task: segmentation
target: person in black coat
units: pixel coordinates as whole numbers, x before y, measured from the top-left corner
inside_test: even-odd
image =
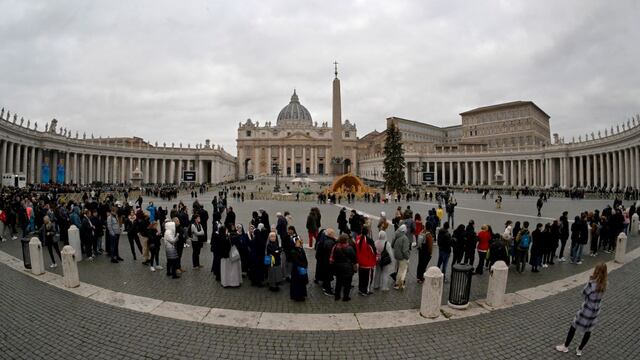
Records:
[[[466,228],[466,240],[464,248],[464,263],[468,264],[473,266],[474,264],[476,248],[477,240],[477,235],[474,228],[474,221],[470,220]]]
[[[538,268],[542,262],[542,257],[544,250],[544,242],[542,229],[544,224],[538,223],[535,230],[532,232],[531,241],[531,250],[530,264],[532,267],[532,272],[536,273],[540,271]]]
[[[252,286],[262,287],[265,279],[265,266],[264,261],[266,250],[266,245],[268,237],[268,231],[263,224],[258,224],[257,228],[254,231],[253,239],[250,244],[251,258],[251,263],[249,271],[249,276]]]
[[[349,234],[348,222],[346,214],[346,208],[343,207],[340,211],[338,216],[337,221],[339,232],[341,234],[346,233],[344,234]]]
[[[295,301],[304,301],[307,296],[308,272],[308,264],[305,252],[302,245],[303,241],[298,237],[295,242],[295,246],[287,256],[287,259],[291,259],[292,267],[290,275],[291,276],[290,293],[290,298]]]
[[[340,300],[341,296],[343,301],[350,301],[350,296],[351,284],[357,262],[356,253],[353,247],[349,243],[349,236],[346,234],[342,234],[338,239],[338,243],[333,248],[330,257],[330,262],[336,277],[336,283],[334,297],[335,301]]]
[[[489,256],[488,258],[491,266],[498,261],[504,261],[508,266],[509,262],[509,257],[507,248],[507,244],[500,234],[494,234],[489,250]]]
[[[329,296],[334,295],[331,283],[332,283],[334,275],[330,262],[331,253],[333,248],[336,243],[336,236],[335,232],[331,227],[324,232],[324,240],[321,242],[323,246],[318,246],[316,256],[317,262],[316,275],[322,283],[324,294]]]
[[[226,238],[227,234],[226,227],[222,226],[218,226],[217,232],[212,232],[211,243],[211,250],[213,254],[212,270],[210,271],[214,273],[217,282],[221,281],[221,277],[220,262],[223,255],[224,249],[228,241]]]
[[[459,224],[457,228],[454,231],[452,236],[453,240],[453,255],[452,264],[457,264],[462,262],[466,240],[466,232],[464,224]]]

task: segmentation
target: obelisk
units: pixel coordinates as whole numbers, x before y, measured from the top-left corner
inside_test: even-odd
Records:
[[[335,68],[335,77],[333,81],[332,115],[332,147],[331,151],[332,157],[331,161],[332,165],[332,174],[335,176],[339,176],[344,174],[344,162],[343,155],[344,151],[343,146],[342,131],[341,106],[340,81],[337,76],[337,62],[334,62]]]

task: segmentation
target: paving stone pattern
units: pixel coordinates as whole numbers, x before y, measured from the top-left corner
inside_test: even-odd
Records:
[[[581,302],[580,289],[575,289],[534,302],[469,318],[401,328],[372,330],[321,332],[295,332],[232,328],[175,320],[114,307],[83,298],[42,283],[4,265],[0,265],[0,324],[0,359],[267,359],[427,359],[570,359],[575,355],[557,353],[552,347],[563,341],[571,321]],[[640,294],[640,261],[636,260],[611,273],[610,281],[599,322],[584,353],[583,359],[636,359],[640,357],[640,344],[636,341],[640,311],[636,300]],[[579,334],[571,345],[573,350],[580,339]]]
[[[212,255],[207,246],[202,251],[201,262],[206,268],[197,270],[191,269],[191,248],[186,248],[182,260],[187,272],[178,280],[167,278],[163,271],[151,272],[138,261],[133,262],[126,236],[122,236],[120,243],[120,254],[126,260],[118,264],[111,264],[106,257],[100,257],[95,262],[79,262],[80,281],[121,292],[192,305],[252,311],[302,313],[344,313],[381,311],[420,308],[421,286],[416,283],[417,253],[412,253],[407,289],[403,291],[378,292],[368,297],[356,296],[357,290],[352,290],[352,302],[334,302],[333,298],[325,296],[317,285],[310,283],[308,301],[301,303],[290,301],[288,284],[284,284],[278,294],[267,290],[251,287],[246,279],[240,289],[224,289],[214,280],[210,270]],[[494,231],[502,231],[506,219],[535,221],[535,199],[506,197],[502,209],[496,210],[491,199],[483,200],[476,194],[459,194],[458,198],[459,208],[456,212],[457,221],[467,223],[470,218],[475,219],[478,229],[482,223],[494,224]],[[303,238],[307,238],[305,226],[307,213],[313,205],[321,208],[323,227],[335,227],[339,209],[336,205],[317,205],[309,202],[246,200],[243,204],[230,199],[229,205],[234,207],[238,221],[247,223],[253,210],[263,208],[269,213],[272,223],[276,220],[275,212],[287,210],[293,214],[295,226]],[[584,257],[585,262],[582,266],[560,263],[537,274],[510,271],[507,292],[513,292],[563,278],[590,269],[597,261],[610,261],[614,255],[602,253],[596,258]],[[607,201],[552,199],[545,206],[544,215],[560,214],[565,209],[572,214],[583,209],[603,208]],[[359,202],[349,205],[371,214],[378,214],[384,210],[388,217],[392,217],[396,207],[406,208],[407,203],[377,204]],[[471,299],[480,299],[486,296],[488,272],[481,276],[474,276],[472,282]],[[0,250],[22,258],[18,240],[0,244]],[[420,202],[408,203],[415,212],[426,213],[433,205]],[[311,276],[315,273],[314,250],[307,250]],[[213,192],[199,197],[210,212]],[[640,246],[639,237],[631,237],[629,243],[629,249]],[[446,303],[449,283],[445,286],[442,303]],[[430,266],[437,264],[437,251],[435,251]],[[522,214],[528,217],[499,214],[500,210],[506,213]],[[187,196],[183,196],[184,202],[190,206],[193,201]],[[151,199],[159,206],[166,206],[167,202]],[[45,250],[45,263],[47,268],[51,260]],[[159,255],[164,266],[164,248]],[[59,266],[54,272],[62,275],[62,270]],[[352,283],[357,286],[357,274]],[[393,235],[390,230],[388,240]]]

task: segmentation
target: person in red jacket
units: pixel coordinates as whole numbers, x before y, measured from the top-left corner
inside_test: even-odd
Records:
[[[490,241],[492,236],[489,230],[487,225],[482,225],[481,229],[477,236],[478,238],[477,249],[479,258],[479,262],[477,267],[475,273],[481,275],[483,274],[483,269],[487,252],[489,248]]]
[[[373,279],[373,275],[377,260],[376,257],[376,252],[375,243],[370,235],[370,229],[367,224],[363,229],[362,233],[356,237],[356,256],[358,265],[359,293],[362,296],[366,296],[372,294],[370,289]]]
[[[414,233],[414,238],[417,242],[417,240],[420,234],[422,234],[422,233],[424,229],[424,225],[422,221],[421,216],[419,213],[416,213],[414,217],[415,228]]]

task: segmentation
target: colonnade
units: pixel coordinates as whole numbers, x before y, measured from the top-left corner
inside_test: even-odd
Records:
[[[40,183],[47,182],[67,184],[71,183],[84,185],[96,182],[109,183],[126,183],[130,181],[133,172],[136,168],[142,171],[143,177],[143,183],[166,184],[176,184],[182,181],[182,172],[186,170],[192,170],[196,172],[196,182],[203,183],[215,183],[235,179],[235,162],[212,156],[191,156],[192,159],[185,155],[173,158],[172,154],[141,154],[125,153],[103,154],[87,151],[73,151],[73,149],[46,149],[33,145],[23,144],[6,140],[1,140],[0,151],[0,169],[3,174],[25,174],[29,183]]]

